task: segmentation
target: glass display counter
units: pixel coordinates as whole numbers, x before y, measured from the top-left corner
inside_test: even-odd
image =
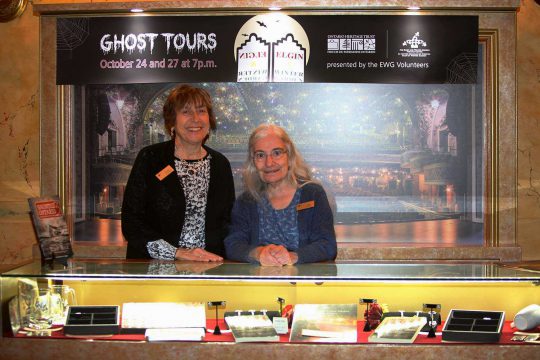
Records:
[[[194,280],[249,281],[320,282],[324,281],[341,282],[355,282],[359,281],[378,282],[396,281],[415,282],[529,282],[533,283],[540,282],[540,267],[529,265],[520,266],[502,264],[491,262],[452,262],[448,261],[392,262],[341,261],[278,267],[263,267],[255,264],[235,263],[208,263],[181,261],[99,259],[94,260],[82,259],[71,259],[65,264],[54,262],[41,263],[37,261],[23,265],[14,269],[2,272],[3,279],[24,277],[42,279],[73,281],[99,279],[122,280]]]
[[[280,267],[263,267],[251,264],[229,263],[212,264],[208,263],[118,260],[86,260],[72,259],[66,264],[33,262],[2,273],[2,321],[4,329],[1,348],[9,346],[10,351],[21,350],[32,344],[51,348],[68,346],[76,352],[89,347],[86,341],[69,341],[48,338],[24,339],[11,337],[6,308],[7,301],[17,293],[17,280],[22,279],[34,279],[42,287],[61,283],[74,289],[78,305],[121,305],[128,302],[193,302],[226,301],[226,308],[220,311],[220,317],[226,311],[258,309],[279,310],[278,297],[285,299],[286,304],[305,304],[358,303],[360,298],[375,298],[380,304],[386,304],[390,311],[420,311],[425,303],[441,304],[441,315],[444,320],[451,309],[505,311],[508,323],[519,310],[530,304],[540,304],[540,271],[534,267],[517,267],[488,262],[343,262],[308,264]],[[502,353],[520,357],[539,347],[526,344],[448,344],[438,344],[388,345],[362,343],[342,345],[334,344],[312,344],[272,343],[240,344],[230,347],[230,342],[208,341],[193,343],[178,342],[165,344],[140,341],[127,345],[122,341],[94,339],[92,347],[99,346],[105,351],[117,354],[134,351],[155,355],[154,351],[196,353],[207,357],[226,354],[237,356],[262,351],[281,357],[292,357],[312,351],[314,356],[335,356],[335,351],[344,356],[355,350],[370,356],[380,356],[388,349],[414,354],[438,355],[473,353],[481,356],[490,354],[498,358]],[[207,319],[216,318],[214,309],[207,309]],[[363,319],[363,307],[359,306],[359,320]]]

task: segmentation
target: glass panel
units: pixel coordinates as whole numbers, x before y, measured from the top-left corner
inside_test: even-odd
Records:
[[[323,281],[441,281],[462,281],[466,282],[477,281],[540,281],[540,272],[526,271],[521,269],[506,267],[491,263],[437,263],[433,262],[411,263],[380,263],[350,262],[304,264],[291,267],[263,267],[251,264],[228,263],[222,264],[151,261],[137,261],[109,260],[97,261],[71,260],[67,266],[54,263],[42,266],[40,262],[35,262],[4,273],[1,277],[29,277],[57,279],[143,279],[223,280],[292,281],[316,282]]]
[[[480,246],[484,245],[483,186],[485,169],[484,142],[481,86],[454,84],[427,85],[389,84],[198,83],[193,85],[207,88],[213,99],[218,129],[211,135],[208,145],[226,155],[232,164],[237,194],[242,191],[241,169],[246,157],[248,135],[252,129],[262,123],[273,123],[285,127],[310,165],[316,178],[322,182],[334,207],[338,242],[351,242],[387,246]],[[74,207],[76,211],[74,241],[89,241],[122,242],[120,226],[121,207],[125,185],[135,156],[143,146],[170,139],[163,126],[162,107],[169,90],[178,84],[128,84],[124,85],[91,85],[75,88],[75,103],[80,111],[74,115],[75,154],[82,154],[82,158],[75,158]]]

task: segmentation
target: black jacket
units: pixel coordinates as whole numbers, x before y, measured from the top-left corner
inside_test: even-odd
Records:
[[[144,147],[139,153],[135,161],[127,183],[124,195],[122,209],[122,231],[128,245],[126,258],[151,258],[146,247],[148,242],[163,239],[178,248],[178,240],[183,226],[185,211],[185,199],[182,185],[175,170],[174,157],[174,141],[169,141]],[[210,166],[210,180],[207,201],[205,223],[205,249],[220,256],[224,256],[224,249],[223,240],[227,233],[227,229],[230,222],[230,214],[235,198],[233,178],[230,164],[226,157],[208,147],[204,146],[205,150],[211,155]],[[169,165],[174,170],[161,180],[155,176]]]

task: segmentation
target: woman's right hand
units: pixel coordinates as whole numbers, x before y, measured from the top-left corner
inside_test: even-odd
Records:
[[[176,252],[175,259],[180,260],[184,260],[206,262],[218,262],[223,261],[223,258],[220,256],[207,251],[201,248],[186,249],[184,248],[178,248]]]

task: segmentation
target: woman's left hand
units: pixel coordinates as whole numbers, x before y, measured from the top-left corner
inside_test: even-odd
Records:
[[[182,248],[178,248],[176,252],[175,259],[180,260],[185,260],[207,262],[218,262],[223,261],[223,258],[220,256],[207,251],[201,248],[187,249]]]

